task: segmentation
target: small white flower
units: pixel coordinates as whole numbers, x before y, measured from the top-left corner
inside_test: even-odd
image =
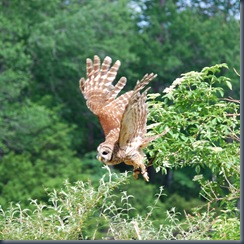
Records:
[[[208,147],[216,153],[222,152],[223,150],[223,148],[219,147]]]
[[[172,92],[172,91],[174,87],[175,86],[171,86],[166,88],[165,88],[163,92],[165,93],[169,93]]]
[[[175,86],[180,85],[182,83],[184,79],[182,78],[177,78],[177,79],[173,81],[172,85]]]

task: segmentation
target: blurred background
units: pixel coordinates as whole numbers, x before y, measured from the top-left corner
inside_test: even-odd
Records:
[[[86,58],[98,55],[102,59],[108,55],[115,61],[119,59],[122,63],[118,77],[126,76],[128,80],[126,90],[133,88],[137,80],[142,78],[144,74],[153,72],[159,74],[151,84],[151,92],[161,92],[183,73],[191,71],[199,71],[204,67],[226,62],[229,68],[224,75],[232,79],[233,89],[226,91],[226,95],[238,99],[240,85],[234,70],[239,73],[240,61],[240,41],[239,0],[187,0],[100,0],[0,0],[0,204],[4,209],[12,202],[21,202],[22,206],[29,205],[29,198],[47,201],[45,189],[60,188],[66,178],[73,182],[80,180],[91,181],[95,186],[105,171],[96,159],[96,148],[104,139],[103,132],[97,119],[88,109],[79,88],[79,79],[85,76]],[[135,181],[131,175],[131,182],[120,191],[125,190],[134,195],[134,204],[141,213],[154,201],[154,196],[160,186],[164,186],[167,197],[162,198],[161,209],[156,216],[160,218],[163,209],[168,209],[174,204],[178,211],[196,206],[203,200],[199,198],[199,186],[192,181],[193,168],[170,171],[166,175],[157,173],[150,167],[151,180],[148,184],[141,179]],[[113,169],[119,171],[132,170],[121,163]]]

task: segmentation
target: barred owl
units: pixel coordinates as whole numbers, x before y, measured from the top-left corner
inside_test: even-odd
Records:
[[[127,80],[125,77],[121,77],[115,85],[112,84],[116,76],[121,63],[118,59],[111,67],[112,59],[107,55],[101,65],[99,57],[95,55],[93,62],[89,57],[86,61],[87,79],[81,78],[80,81],[80,89],[86,100],[87,107],[98,117],[105,135],[105,141],[98,146],[97,151],[98,149],[97,159],[107,165],[114,165],[123,162],[134,167],[133,176],[137,179],[140,172],[146,181],[149,181],[147,170],[144,164],[145,154],[144,156],[143,150],[150,142],[164,135],[167,131],[164,132],[158,135],[147,137],[146,134],[146,126],[148,110],[146,100],[148,87],[144,92],[140,93],[140,92],[150,81],[156,77],[154,73],[147,74],[136,84],[134,89],[119,96],[118,95],[125,85]]]

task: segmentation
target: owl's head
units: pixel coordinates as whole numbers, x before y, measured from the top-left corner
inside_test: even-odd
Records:
[[[97,158],[100,162],[102,162],[106,164],[110,164],[108,163],[112,160],[113,154],[113,147],[112,149],[111,145],[104,143],[102,143],[98,146],[97,151],[98,151]]]

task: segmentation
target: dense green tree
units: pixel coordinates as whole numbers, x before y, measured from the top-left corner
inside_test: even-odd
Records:
[[[122,62],[126,60],[133,61],[136,56],[129,50],[132,44],[134,32],[129,10],[127,6],[128,1],[89,1],[85,2],[69,1],[56,15],[50,18],[46,18],[33,24],[30,36],[28,40],[29,49],[28,51],[33,60],[32,74],[35,80],[31,91],[35,100],[47,94],[53,95],[53,104],[64,104],[62,111],[62,116],[70,122],[75,122],[78,126],[76,130],[76,143],[81,153],[94,149],[103,135],[101,130],[95,118],[87,109],[83,98],[79,90],[79,80],[81,76],[85,76],[85,61],[87,57],[92,57],[96,53],[102,58],[106,55],[110,56],[114,59],[120,59]],[[126,71],[126,62],[123,63],[123,71]],[[39,11],[45,13],[46,9],[39,8]],[[89,130],[89,134],[85,133],[84,127]],[[129,68],[127,73],[132,72]],[[92,119],[93,123],[89,123]]]
[[[180,1],[174,0],[161,1],[153,0],[151,1],[137,1],[140,11],[138,11],[138,37],[136,43],[135,51],[143,62],[138,62],[135,69],[141,72],[147,67],[147,70],[153,71],[159,75],[158,80],[153,83],[158,90],[162,90],[166,85],[171,83],[174,79],[183,73],[193,70],[200,70],[204,67],[213,65],[217,63],[227,63],[230,69],[228,77],[233,78],[233,92],[229,94],[239,94],[239,82],[232,68],[239,70],[240,62],[239,53],[240,55],[239,32],[240,26],[238,18],[239,5],[239,1]]]
[[[27,10],[25,1],[2,1],[0,11],[1,33],[5,33],[0,38],[0,109],[0,180],[0,204],[3,206],[11,201],[22,201],[27,202],[29,197],[37,197],[41,199],[44,194],[44,187],[53,186],[58,186],[64,178],[70,178],[75,180],[79,174],[80,165],[81,161],[76,158],[72,146],[72,131],[75,127],[71,124],[67,125],[60,115],[60,108],[56,106],[51,108],[46,107],[51,97],[45,96],[34,102],[30,94],[30,87],[33,83],[32,66],[33,62],[31,57],[28,53],[27,37],[29,36],[29,20],[24,18]],[[35,7],[38,2],[34,1],[29,1],[29,7]],[[24,12],[19,12],[22,8]]]

